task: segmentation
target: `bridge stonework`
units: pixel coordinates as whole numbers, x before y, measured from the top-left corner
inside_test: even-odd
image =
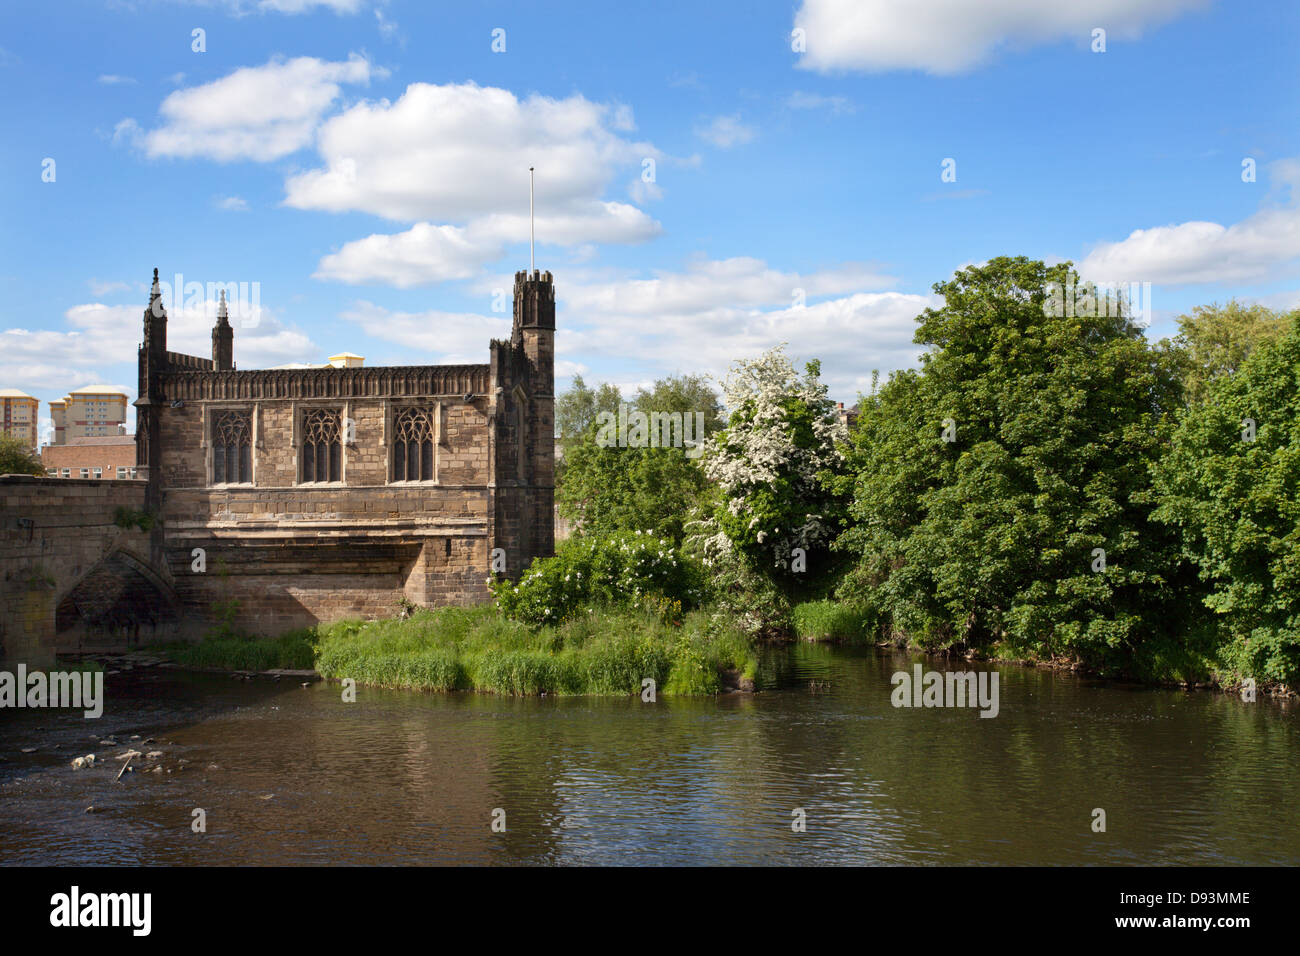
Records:
[[[4,659],[47,663],[55,651],[113,649],[165,638],[174,632],[181,611],[165,580],[152,568],[157,556],[151,553],[151,534],[137,523],[144,512],[146,482],[138,480],[56,479],[7,475],[0,477],[0,636]]]
[[[554,293],[550,273],[516,274],[512,339],[489,343],[487,364],[476,365],[235,370],[231,330],[223,305],[214,330],[212,360],[167,351],[165,315],[155,276],[139,357],[136,481],[86,481],[3,477],[4,646],[8,655],[200,637],[219,627],[265,635],[342,618],[391,616],[403,600],[429,606],[485,602],[494,549],[504,551],[506,575],[513,578],[536,557],[554,552]],[[118,506],[147,514],[154,524],[148,529],[118,527],[111,518]]]

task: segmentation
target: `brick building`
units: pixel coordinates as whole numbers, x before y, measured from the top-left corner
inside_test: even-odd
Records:
[[[43,446],[41,456],[48,477],[59,478],[129,479],[137,477],[135,439],[133,435],[116,435],[96,438],[75,438],[65,444]]]
[[[477,365],[366,367],[355,361],[300,369],[236,370],[233,337],[224,301],[219,308],[210,359],[167,351],[167,321],[155,272],[139,355],[136,448],[137,474],[147,481],[146,508],[159,517],[152,536],[152,563],[165,569],[186,609],[186,629],[198,634],[224,613],[235,623],[262,634],[348,616],[386,616],[402,598],[427,606],[484,602],[495,556],[512,578],[536,556],[553,553],[555,299],[551,273],[515,274],[512,338],[488,344],[488,362]]]
[[[39,402],[36,398],[16,389],[0,389],[0,431],[22,441],[34,451],[38,448]]]

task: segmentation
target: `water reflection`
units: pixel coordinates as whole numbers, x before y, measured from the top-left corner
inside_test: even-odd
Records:
[[[222,864],[247,863],[1171,864],[1300,863],[1300,828],[1292,800],[1299,784],[1296,708],[1271,702],[1248,705],[1228,696],[1116,687],[1015,667],[1000,668],[1001,706],[996,719],[972,709],[895,709],[889,704],[892,672],[910,667],[910,660],[873,651],[803,646],[768,657],[764,679],[781,685],[757,694],[703,700],[508,698],[360,690],[358,703],[344,705],[337,688],[155,672],[110,680],[106,717],[89,722],[65,713],[10,711],[0,716],[0,862]],[[96,749],[91,733],[163,751],[163,772],[127,774],[110,758],[89,771],[71,771],[70,758]],[[191,810],[206,809],[208,832],[190,832]],[[1107,833],[1090,831],[1093,807],[1106,809]],[[493,809],[505,810],[505,833],[491,832]],[[802,808],[807,832],[791,831],[792,811]]]

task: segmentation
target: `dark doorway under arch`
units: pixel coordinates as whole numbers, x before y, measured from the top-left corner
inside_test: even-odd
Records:
[[[115,551],[102,560],[62,597],[56,608],[55,630],[61,644],[75,638],[81,644],[127,648],[138,645],[142,638],[152,638],[175,627],[180,617],[179,604],[170,587],[148,566],[127,552]]]

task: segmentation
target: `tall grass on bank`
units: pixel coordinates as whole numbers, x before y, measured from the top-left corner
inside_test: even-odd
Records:
[[[176,644],[157,648],[159,652],[185,668],[260,671],[274,669],[311,669],[314,665],[314,649],[315,631],[311,629],[298,629],[273,638],[262,638],[243,636],[212,636],[196,644]]]
[[[561,625],[534,629],[503,617],[494,607],[424,610],[405,620],[347,621],[319,627],[316,668],[324,677],[351,678],[368,685],[431,690],[470,690],[510,695],[565,694],[627,695],[641,693],[644,678],[654,679],[658,692],[667,695],[708,695],[721,690],[723,672],[736,671],[752,680],[759,665],[749,641],[736,630],[713,623],[705,613],[687,614],[679,626],[666,624],[652,614],[595,609]]]
[[[791,618],[796,635],[802,639],[812,641],[867,641],[873,633],[871,615],[865,610],[833,600],[801,602],[792,608]]]

